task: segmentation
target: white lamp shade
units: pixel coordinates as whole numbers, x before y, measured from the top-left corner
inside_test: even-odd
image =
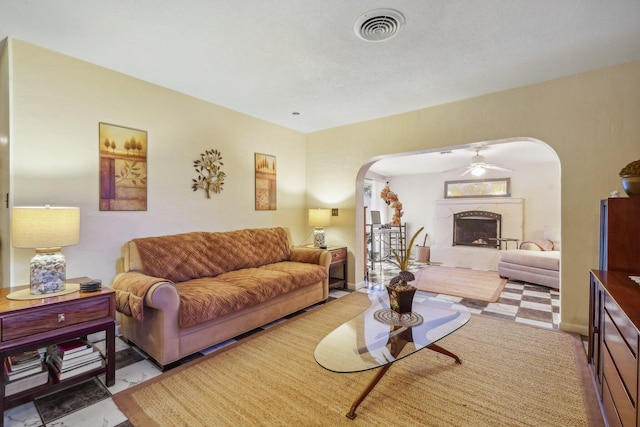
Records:
[[[67,246],[79,243],[80,215],[80,209],[76,207],[55,207],[45,206],[43,207],[14,207],[12,211],[11,226],[12,245],[17,248],[47,248]]]
[[[329,226],[331,222],[331,209],[309,209],[308,218],[308,222],[310,226],[321,227]]]

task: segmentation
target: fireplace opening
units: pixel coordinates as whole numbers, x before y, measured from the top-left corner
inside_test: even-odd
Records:
[[[453,246],[460,245],[467,246],[494,248],[499,248],[499,242],[497,239],[501,237],[501,214],[484,211],[467,211],[454,214],[453,219],[454,223],[453,230]]]

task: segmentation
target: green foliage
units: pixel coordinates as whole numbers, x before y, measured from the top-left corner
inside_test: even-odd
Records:
[[[411,239],[409,243],[406,247],[404,252],[399,253],[392,248],[391,251],[395,259],[390,262],[399,267],[401,271],[407,271],[412,248],[414,244],[415,240],[419,234],[423,231],[424,227],[422,227],[415,232]],[[400,227],[400,238],[402,242],[402,227]]]

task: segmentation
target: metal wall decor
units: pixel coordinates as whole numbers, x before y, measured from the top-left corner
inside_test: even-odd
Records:
[[[222,191],[224,182],[226,175],[220,168],[224,165],[221,161],[222,157],[221,153],[217,150],[213,149],[214,150],[207,150],[201,154],[199,160],[194,161],[194,168],[198,174],[198,178],[191,180],[193,181],[192,186],[193,191],[197,191],[197,189],[202,189],[206,192],[206,197],[210,199],[210,192],[219,193]]]

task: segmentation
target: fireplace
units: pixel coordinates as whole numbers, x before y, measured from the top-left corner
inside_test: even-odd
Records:
[[[499,241],[495,239],[501,238],[501,214],[492,212],[473,210],[475,211],[466,211],[455,214],[453,218],[453,246],[457,245],[490,248],[499,248]]]

